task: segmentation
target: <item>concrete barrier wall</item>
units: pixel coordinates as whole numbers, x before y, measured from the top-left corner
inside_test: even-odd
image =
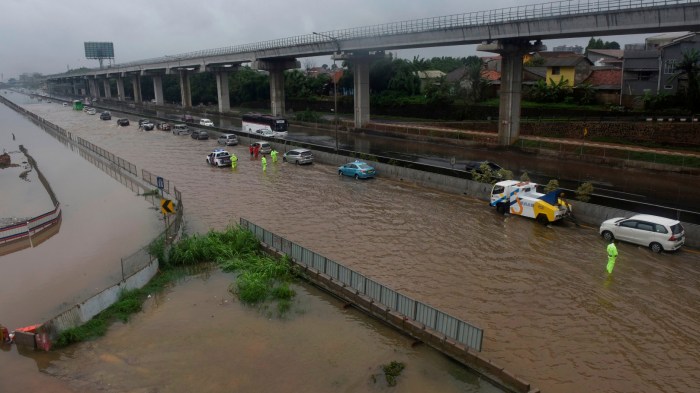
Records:
[[[159,263],[157,258],[144,268],[126,279],[108,288],[52,318],[43,324],[50,330],[53,339],[59,333],[67,329],[79,326],[87,322],[95,316],[116,302],[123,290],[130,290],[143,287],[146,284],[154,277],[158,270]]]

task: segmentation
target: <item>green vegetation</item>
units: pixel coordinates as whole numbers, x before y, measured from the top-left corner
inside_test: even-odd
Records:
[[[593,193],[594,189],[593,185],[589,182],[585,182],[579,186],[575,192],[576,196],[576,199],[583,202],[588,202],[590,199],[590,195]]]
[[[514,176],[512,171],[504,169],[499,169],[498,171],[494,171],[488,164],[482,163],[478,170],[474,169],[470,172],[473,180],[478,182],[494,184],[498,182],[504,180],[511,180]]]
[[[543,192],[548,193],[555,190],[559,188],[559,184],[558,180],[554,179],[551,179],[546,185]]]
[[[147,285],[140,289],[125,291],[121,293],[117,302],[83,325],[63,332],[59,336],[55,344],[59,347],[94,338],[103,335],[111,323],[115,321],[127,322],[130,315],[141,310],[142,305],[149,295],[160,291],[198,266],[204,263],[213,262],[225,271],[237,273],[235,281],[229,288],[230,292],[236,294],[243,303],[249,305],[262,305],[266,308],[266,303],[276,303],[278,316],[282,315],[290,309],[295,292],[290,286],[295,275],[288,257],[278,260],[267,255],[260,248],[260,244],[252,233],[239,227],[232,227],[222,232],[211,231],[204,235],[186,236],[167,250],[162,236],[154,241],[148,247],[149,253],[160,260],[160,271]]]
[[[398,377],[405,368],[405,364],[401,362],[393,361],[386,365],[382,365],[382,369],[384,372],[387,383],[390,386],[396,386]]]
[[[589,41],[588,46],[587,44],[586,50],[593,49],[620,49],[620,44],[614,41],[607,42],[609,41],[603,41],[600,38],[596,39],[593,36]]]
[[[160,195],[160,191],[157,189],[151,189],[153,190],[145,191],[140,195],[143,196],[156,196]]]

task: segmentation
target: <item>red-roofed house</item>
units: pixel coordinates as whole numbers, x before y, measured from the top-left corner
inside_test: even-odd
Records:
[[[583,83],[591,85],[596,92],[596,100],[602,104],[608,104],[619,105],[620,101],[621,87],[622,69],[609,68],[594,68],[590,75]]]

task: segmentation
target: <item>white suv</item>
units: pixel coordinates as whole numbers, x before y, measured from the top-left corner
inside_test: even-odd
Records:
[[[201,120],[200,118],[199,124],[205,126],[214,126],[214,124],[211,120],[206,118],[202,118]]]
[[[679,221],[657,216],[640,214],[627,218],[614,218],[604,221],[600,227],[599,232],[607,242],[616,239],[648,247],[654,252],[677,250],[684,244],[684,229]]]

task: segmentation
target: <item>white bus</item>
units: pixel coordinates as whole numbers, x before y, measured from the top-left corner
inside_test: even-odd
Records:
[[[267,134],[262,131],[263,130],[271,131],[274,135],[279,137],[286,136],[288,131],[288,121],[282,117],[255,113],[247,113],[242,116],[242,132],[262,134]]]

